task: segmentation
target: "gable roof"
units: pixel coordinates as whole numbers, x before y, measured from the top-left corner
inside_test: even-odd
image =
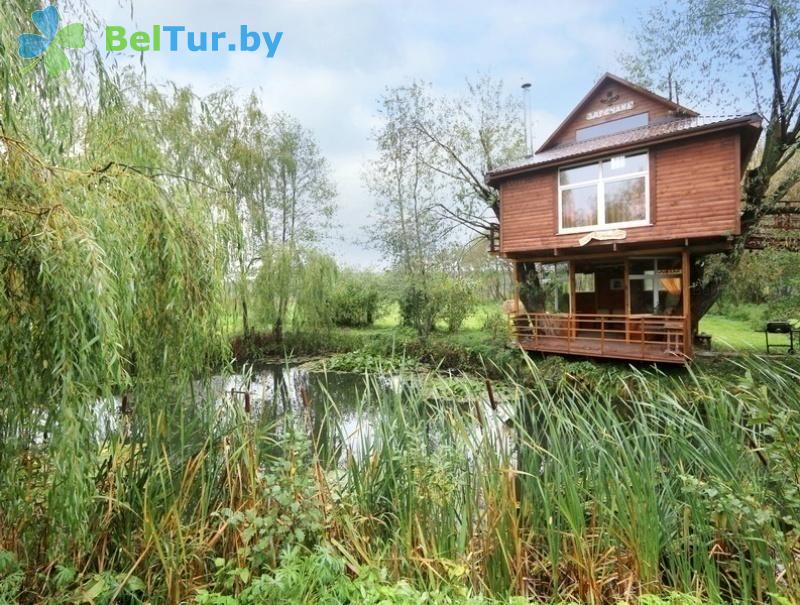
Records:
[[[743,143],[742,153],[744,157],[748,157],[755,145],[761,130],[762,117],[756,113],[725,118],[713,117],[693,117],[663,121],[622,132],[574,143],[558,145],[542,152],[501,166],[487,173],[485,181],[491,186],[503,177],[564,163],[573,158],[589,159],[612,151],[621,151],[633,147],[640,147],[644,144],[658,141],[663,142],[695,135],[729,129],[745,129],[750,134]]]
[[[689,117],[697,117],[698,113],[655,93],[615,75],[606,72],[596,83],[538,149],[537,154],[546,150],[553,144],[572,122],[585,106],[591,102],[600,88],[609,83],[614,83],[630,90],[637,94],[648,98],[667,107],[676,113]]]

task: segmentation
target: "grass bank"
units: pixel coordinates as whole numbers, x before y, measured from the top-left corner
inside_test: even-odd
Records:
[[[467,318],[459,332],[450,333],[442,326],[426,338],[422,338],[409,328],[401,326],[398,308],[394,304],[368,328],[333,328],[325,332],[309,333],[288,333],[280,343],[268,332],[254,332],[247,340],[238,335],[232,339],[234,355],[239,362],[257,363],[264,360],[329,356],[328,368],[349,371],[404,369],[415,367],[477,373],[499,377],[509,370],[522,368],[523,357],[518,350],[508,346],[510,339],[504,323],[498,326],[496,309],[488,305],[483,306]]]

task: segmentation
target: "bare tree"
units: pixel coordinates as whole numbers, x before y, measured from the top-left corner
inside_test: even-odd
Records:
[[[484,182],[485,173],[506,162],[524,155],[525,136],[520,99],[507,94],[503,82],[482,73],[473,80],[467,80],[464,93],[456,97],[440,96],[432,99],[430,110],[413,121],[411,126],[424,142],[432,146],[428,166],[442,177],[447,196],[437,207],[442,214],[479,233],[485,233],[491,218],[500,218],[499,192]]]
[[[379,113],[384,123],[374,134],[379,153],[377,159],[369,164],[365,173],[365,184],[377,199],[376,222],[369,227],[368,239],[410,279],[424,279],[432,262],[447,236],[447,228],[435,211],[438,200],[438,175],[432,168],[433,146],[420,136],[415,127],[432,109],[432,100],[423,84],[413,84],[390,90],[380,99]]]
[[[474,80],[467,80],[464,92],[458,96],[436,95],[429,84],[416,82],[389,90],[380,101],[380,113],[384,123],[376,135],[381,157],[368,169],[367,183],[379,200],[380,208],[377,227],[371,237],[387,255],[406,267],[418,266],[421,258],[433,259],[438,248],[449,242],[465,240],[468,233],[482,237],[487,236],[490,223],[500,217],[499,192],[484,183],[484,173],[524,153],[524,130],[520,101],[506,93],[502,82],[487,75],[480,75]]]

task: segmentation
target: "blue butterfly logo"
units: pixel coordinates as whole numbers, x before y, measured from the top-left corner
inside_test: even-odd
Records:
[[[33,68],[39,61],[43,61],[48,74],[55,76],[69,69],[70,63],[63,49],[68,48],[72,49],[83,48],[85,44],[85,35],[83,23],[73,23],[59,29],[59,15],[56,6],[50,5],[44,9],[32,12],[32,19],[40,34],[21,34],[18,38],[19,47],[18,54],[25,59],[35,59],[25,71]]]

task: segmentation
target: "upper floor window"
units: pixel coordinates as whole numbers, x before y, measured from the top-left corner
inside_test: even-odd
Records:
[[[645,112],[605,122],[582,128],[576,129],[576,142],[618,133],[640,127],[645,126],[649,123],[649,114]]]
[[[588,231],[603,228],[629,227],[649,224],[649,157],[647,152],[638,152],[630,154],[616,156],[588,164],[559,170],[559,233]]]

